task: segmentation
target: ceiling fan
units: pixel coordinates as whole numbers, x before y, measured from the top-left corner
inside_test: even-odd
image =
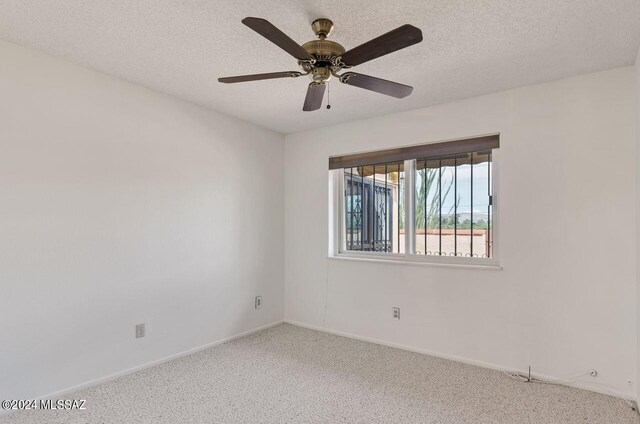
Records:
[[[295,58],[303,72],[295,71],[288,71],[218,78],[221,83],[232,83],[290,77],[294,78],[310,74],[313,81],[309,84],[302,111],[312,111],[320,108],[328,81],[334,76],[342,83],[399,98],[407,97],[413,91],[412,87],[394,82],[354,72],[346,72],[338,75],[338,72],[421,42],[423,38],[421,30],[411,25],[406,24],[345,52],[344,47],[336,42],[326,39],[333,28],[333,21],[323,18],[316,20],[310,25],[319,39],[307,42],[301,46],[265,19],[248,17],[241,22],[284,50]]]

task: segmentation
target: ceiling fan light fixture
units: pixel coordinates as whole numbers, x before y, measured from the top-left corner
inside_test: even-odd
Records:
[[[316,82],[321,83],[328,82],[331,78],[332,74],[331,73],[331,69],[328,67],[314,67],[312,70],[312,79]]]

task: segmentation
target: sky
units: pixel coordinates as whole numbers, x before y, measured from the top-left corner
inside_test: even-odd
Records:
[[[488,198],[489,194],[488,189],[488,168],[489,164],[485,162],[480,164],[473,165],[473,213],[487,214]],[[457,193],[459,201],[457,213],[471,213],[471,165],[461,165],[457,167]],[[451,184],[454,179],[454,167],[444,167],[442,171],[442,177],[443,195],[448,184]],[[453,208],[455,200],[454,191],[454,187],[452,186],[448,196],[444,198],[442,208],[444,213],[448,213]],[[431,188],[427,201],[428,205],[436,193],[435,187]],[[422,189],[422,180],[419,173],[416,182],[416,190]],[[437,175],[433,184],[437,184],[438,179]]]

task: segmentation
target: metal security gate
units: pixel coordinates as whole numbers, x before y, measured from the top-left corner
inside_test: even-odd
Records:
[[[393,187],[385,182],[376,181],[372,178],[362,177],[355,174],[345,172],[345,179],[346,246],[348,250],[387,252],[393,252],[392,232],[393,224]]]

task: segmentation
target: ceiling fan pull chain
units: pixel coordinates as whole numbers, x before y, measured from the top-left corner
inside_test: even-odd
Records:
[[[329,109],[331,108],[330,101],[330,83],[327,83],[327,104],[326,108]]]

